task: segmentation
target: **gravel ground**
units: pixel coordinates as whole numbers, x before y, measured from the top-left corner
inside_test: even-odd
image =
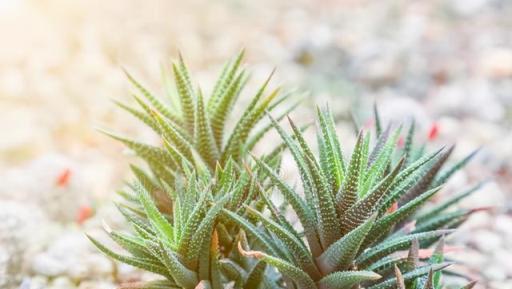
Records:
[[[424,136],[433,125],[439,127],[439,134],[432,146],[457,142],[456,159],[479,147],[484,147],[473,163],[455,177],[443,193],[447,194],[483,179],[489,180],[486,186],[462,205],[493,208],[475,215],[450,241],[459,247],[449,256],[461,263],[457,266],[479,282],[478,288],[512,289],[512,132],[512,2],[507,0],[358,1],[352,0],[250,1],[166,1],[100,0],[0,0],[0,33],[5,40],[0,47],[0,130],[4,132],[0,142],[0,288],[18,288],[21,281],[25,288],[115,288],[115,283],[152,277],[128,266],[116,264],[99,254],[84,237],[85,232],[101,238],[101,220],[106,219],[112,227],[122,227],[123,223],[111,204],[115,191],[127,176],[127,164],[134,159],[125,155],[122,146],[96,132],[94,126],[106,126],[146,141],[155,140],[149,131],[114,107],[110,99],[128,99],[128,86],[120,68],[125,66],[157,92],[161,65],[181,49],[200,82],[211,83],[223,60],[245,47],[255,79],[262,79],[274,66],[278,67],[275,83],[312,91],[307,104],[330,103],[340,120],[340,134],[347,135],[351,132],[347,123],[352,109],[362,124],[369,118],[371,104],[376,100],[385,119],[399,122],[414,115]],[[313,116],[307,105],[294,117],[307,119]]]

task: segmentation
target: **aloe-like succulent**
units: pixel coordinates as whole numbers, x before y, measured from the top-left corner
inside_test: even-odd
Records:
[[[132,255],[128,256],[115,253],[91,237],[90,239],[101,251],[118,260],[163,276],[167,280],[154,283],[150,286],[158,284],[164,288],[194,288],[202,281],[211,283],[213,288],[222,288],[227,279],[221,276],[221,260],[233,250],[227,247],[234,242],[233,238],[237,235],[230,230],[229,226],[224,226],[216,220],[222,209],[236,210],[255,198],[256,193],[254,180],[250,178],[248,174],[243,175],[234,182],[234,161],[228,161],[226,170],[218,170],[218,182],[213,183],[210,176],[204,172],[198,172],[187,166],[182,177],[177,178],[175,186],[167,191],[172,199],[172,215],[167,215],[161,212],[157,207],[149,192],[150,187],[140,179],[136,180],[130,187],[137,196],[143,210],[139,215],[132,210],[119,206],[120,210],[129,223],[134,235],[112,231],[106,224],[104,229],[117,244]]]
[[[258,223],[252,224],[226,209],[222,211],[241,227],[245,233],[258,240],[253,249],[249,249],[243,238],[239,246],[243,255],[261,260],[277,268],[290,288],[327,289],[361,287],[375,289],[393,288],[397,286],[397,280],[403,279],[408,288],[431,288],[436,272],[450,265],[433,258],[430,262],[420,263],[417,256],[419,248],[428,246],[449,233],[468,217],[472,210],[445,211],[454,203],[475,190],[475,188],[416,215],[420,208],[440,190],[442,184],[475,154],[471,155],[447,170],[440,171],[454,148],[442,148],[431,153],[415,152],[412,144],[414,126],[409,130],[405,147],[401,150],[396,150],[401,128],[393,130],[389,127],[382,132],[379,119],[376,113],[377,139],[372,147],[370,134],[360,132],[349,162],[345,163],[332,116],[328,111],[318,110],[318,139],[319,157],[312,150],[297,127],[290,121],[293,132],[293,138],[274,120],[274,125],[293,156],[300,173],[304,197],[288,185],[267,164],[256,159],[260,169],[269,176],[271,183],[283,197],[298,219],[300,230],[269,202],[270,215],[248,205],[247,213],[257,219]],[[391,254],[410,248],[410,258],[393,258]],[[426,282],[420,283],[422,276],[429,276]],[[393,277],[393,266],[400,277]],[[437,277],[435,285],[440,286]]]
[[[118,106],[127,111],[152,129],[161,139],[162,146],[156,146],[139,142],[105,130],[101,131],[124,144],[146,162],[150,170],[149,173],[138,167],[132,166],[134,174],[148,181],[152,178],[154,185],[150,192],[157,200],[159,209],[169,209],[171,200],[163,193],[165,186],[173,186],[176,174],[183,173],[183,163],[188,163],[196,170],[207,170],[213,175],[216,168],[225,166],[228,160],[233,159],[239,169],[253,148],[271,128],[271,124],[264,118],[266,111],[279,111],[281,119],[298,105],[298,101],[290,105],[283,104],[291,94],[280,92],[280,87],[267,92],[273,72],[255,92],[238,119],[231,119],[230,115],[249,79],[249,73],[241,67],[245,52],[241,51],[237,57],[225,64],[208,98],[204,97],[201,87],[194,88],[188,69],[181,56],[177,62],[172,64],[173,75],[167,72],[163,73],[165,88],[168,98],[163,100],[155,96],[126,71],[127,78],[136,90],[132,95],[138,107],[134,107],[118,101],[114,101]],[[279,158],[279,147],[277,147],[272,155]],[[125,195],[128,200],[133,198]],[[279,161],[274,158],[274,163]]]
[[[336,132],[333,116],[328,109],[318,109],[317,124],[317,154],[303,137],[303,129],[289,120],[293,134],[289,134],[277,123],[288,114],[289,109],[274,119],[269,114],[286,99],[275,91],[263,97],[268,81],[258,90],[231,133],[225,136],[226,117],[245,82],[245,72],[239,70],[242,54],[226,65],[206,105],[200,90],[193,90],[183,60],[173,66],[178,94],[177,110],[160,102],[130,76],[131,81],[150,104],[135,96],[142,110],[119,104],[162,136],[163,147],[151,146],[111,134],[137,153],[149,166],[150,172],[134,166],[135,179],[122,193],[131,203],[119,205],[119,209],[130,225],[131,233],[116,232],[105,226],[107,233],[127,253],[117,253],[94,239],[89,238],[101,251],[115,259],[160,275],[166,279],[153,282],[128,285],[132,288],[244,288],[342,289],[357,288],[379,289],[392,288],[423,289],[442,288],[441,273],[451,263],[444,260],[443,251],[444,238],[463,222],[474,210],[453,209],[454,205],[478,189],[479,185],[437,204],[426,205],[448,179],[471,159],[474,153],[445,169],[445,165],[454,147],[427,152],[426,146],[414,146],[415,124],[410,125],[402,148],[397,143],[402,133],[400,127],[382,129],[381,121],[375,108],[375,137],[369,132],[360,131],[350,158],[346,158]],[[280,177],[280,157],[285,148],[292,154],[299,172],[303,190],[292,187]],[[266,156],[248,158],[251,148],[271,129],[275,129],[283,140]],[[419,251],[437,244],[427,257]],[[273,194],[282,194],[283,203],[273,201]],[[258,130],[253,129],[266,117],[270,120]]]
[[[129,202],[123,202],[117,206],[129,222],[136,235],[112,232],[106,225],[107,231],[114,241],[129,252],[132,256],[119,255],[92,239],[101,250],[112,257],[171,279],[172,283],[156,282],[159,284],[190,284],[205,277],[203,272],[210,272],[198,258],[206,256],[202,246],[216,240],[219,259],[228,256],[235,258],[239,254],[233,238],[238,234],[238,228],[217,222],[218,207],[207,215],[207,211],[218,201],[223,200],[223,207],[238,211],[246,204],[257,201],[257,186],[252,174],[247,173],[245,160],[255,145],[272,127],[270,121],[264,118],[265,112],[277,110],[282,118],[297,106],[297,102],[285,108],[280,107],[290,94],[279,94],[279,88],[266,93],[272,73],[254,94],[240,118],[232,122],[234,127],[229,134],[225,132],[229,115],[248,79],[248,74],[240,68],[243,57],[242,53],[225,65],[206,104],[200,89],[192,90],[188,71],[181,56],[178,63],[173,65],[174,84],[166,73],[166,89],[172,91],[176,87],[175,100],[166,103],[154,96],[128,73],[128,78],[138,91],[133,96],[140,108],[134,108],[119,102],[115,103],[142,121],[162,138],[162,147],[142,143],[102,130],[108,135],[122,142],[147,163],[149,171],[135,165],[131,167],[136,180],[119,193]],[[179,259],[184,268],[198,275],[186,283],[172,278],[176,271],[166,272],[166,261],[161,255],[150,255],[166,248],[167,253],[178,256],[187,255],[183,262]],[[271,167],[278,168],[283,145],[277,145],[264,159]],[[246,269],[249,276],[254,269],[262,270],[260,265],[253,269],[254,262],[238,262],[237,267]],[[165,242],[158,242],[165,234],[175,234]],[[201,227],[207,233],[199,235],[196,231]],[[211,234],[215,230],[219,239],[212,239]],[[231,266],[228,261],[223,267]]]

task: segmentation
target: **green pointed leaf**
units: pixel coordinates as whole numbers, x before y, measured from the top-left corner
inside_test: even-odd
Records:
[[[167,141],[175,146],[175,149],[185,156],[187,160],[192,161],[192,152],[194,149],[193,145],[187,138],[184,132],[177,126],[173,123],[165,120],[155,113],[151,116],[155,119],[158,126],[162,133],[162,137]]]
[[[165,267],[158,263],[156,263],[150,259],[144,259],[140,258],[121,255],[112,251],[103,245],[95,239],[88,235],[87,234],[88,239],[102,252],[106,255],[116,260],[138,268],[146,270],[164,276],[168,276],[168,272]]]
[[[411,163],[411,152],[412,152],[415,130],[415,121],[416,120],[412,119],[405,141],[403,151],[406,160],[405,164],[408,165]]]
[[[229,87],[232,83],[244,57],[245,52],[246,51],[242,50],[233,61],[231,61],[224,66],[220,75],[215,85],[211,96],[208,103],[208,112],[213,113],[218,107],[220,101],[221,103],[221,96],[225,95],[225,94]]]
[[[403,278],[405,282],[415,279],[415,278],[423,276],[428,274],[431,270],[434,271],[438,271],[443,269],[452,264],[448,263],[445,263],[443,264],[438,264],[426,266],[421,267],[413,271],[407,273],[403,275]],[[397,279],[396,277],[387,280],[378,284],[372,286],[367,289],[382,289],[395,288],[397,285]]]
[[[260,261],[256,263],[256,264],[251,270],[244,284],[243,289],[260,289],[263,282],[266,267],[266,263],[262,261]]]
[[[362,150],[360,160],[359,171],[360,169],[359,176],[357,182],[357,186],[356,190],[357,196],[361,196],[365,194],[363,192],[364,186],[364,182],[367,169],[367,165],[370,161],[369,160],[369,153],[371,137],[370,133],[366,133],[364,137],[362,148]]]
[[[390,271],[396,265],[400,267],[401,266],[407,262],[407,259],[403,257],[395,256],[387,256],[375,262],[374,262],[366,268],[364,269],[371,271],[381,274],[382,271],[382,273],[386,273]]]
[[[247,110],[236,125],[233,132],[230,137],[228,141],[223,155],[222,160],[226,160],[228,157],[232,157],[233,159],[238,160],[242,151],[251,132],[259,121],[261,120],[265,112],[269,107],[274,99],[279,95],[281,89],[276,89],[266,97],[258,104],[253,106],[249,106],[250,109]]]
[[[214,224],[218,216],[223,209],[224,205],[228,202],[229,195],[226,195],[221,199],[214,204],[208,211],[202,220],[197,230],[191,239],[191,243],[187,252],[187,258],[193,259],[199,256],[200,251],[202,243],[211,239]]]
[[[280,190],[286,200],[291,206],[305,230],[305,234],[310,248],[314,256],[318,256],[321,251],[319,238],[316,231],[316,225],[310,208],[303,200],[293,189],[283,182],[281,178],[275,174],[271,168],[260,160],[256,158],[254,158],[258,165],[263,171],[271,179],[273,184]]]
[[[332,273],[321,279],[318,283],[318,289],[342,289],[353,288],[353,286],[357,285],[365,281],[377,280],[382,277],[374,272],[368,271],[339,271]]]
[[[224,130],[227,116],[231,109],[233,104],[238,96],[244,82],[243,81],[245,74],[241,71],[232,83],[228,86],[226,91],[222,94],[219,97],[218,103],[215,109],[211,115],[211,126],[216,143],[217,147],[221,148],[224,134]]]
[[[382,142],[382,145],[378,143],[369,158],[368,164],[368,168],[362,181],[360,187],[359,196],[365,196],[369,190],[373,187],[378,180],[382,178],[386,171],[391,170],[390,165],[391,159],[398,137],[400,133],[400,129],[398,129],[393,133],[391,137],[388,137],[390,128],[388,127],[385,132],[382,133],[381,138],[378,142]],[[379,149],[378,146],[383,146]]]
[[[264,227],[275,234],[283,243],[286,247],[286,250],[289,251],[297,262],[301,269],[308,273],[308,274],[314,278],[320,277],[320,273],[318,271],[314,262],[305,245],[301,239],[297,239],[294,234],[290,233],[284,228],[275,222],[271,220],[266,217],[261,213],[250,207],[247,207],[248,211],[249,212],[257,217],[261,222],[262,220]]]
[[[117,209],[118,209],[125,219],[131,224],[136,226],[140,228],[144,231],[144,235],[147,236],[155,234],[155,233],[152,227],[146,222],[148,220],[143,219],[140,217],[128,211],[127,209],[122,206],[118,204],[116,204]]]
[[[409,248],[413,240],[416,239],[420,242],[430,240],[436,240],[443,235],[447,235],[455,230],[437,230],[428,232],[413,234],[408,235],[394,238],[389,240],[386,240],[371,248],[365,251],[357,257],[356,262],[360,268],[365,268],[371,264],[375,261],[385,256],[387,256],[399,250],[403,250]],[[374,224],[374,229],[376,226]]]
[[[416,197],[423,192],[429,188],[431,184],[438,172],[454,150],[454,146],[451,146],[447,151],[443,152],[437,157],[426,171],[421,178],[406,194],[401,197],[399,201],[399,205],[406,203]]]
[[[280,165],[280,160],[282,156],[282,153],[286,150],[287,146],[286,142],[283,141],[278,145],[269,153],[265,156],[264,155],[264,159],[267,163],[276,162]],[[302,134],[303,133],[312,125],[310,124],[306,124],[302,126],[301,126],[300,130]],[[280,169],[276,166],[276,170]],[[294,139],[293,136],[292,139]]]
[[[113,240],[124,249],[130,253],[134,256],[140,257],[142,258],[153,259],[153,261],[157,261],[153,256],[147,249],[144,244],[144,240],[140,238],[135,237],[125,234],[109,230],[107,232],[110,236],[112,240]]]
[[[375,214],[364,223],[344,236],[327,248],[323,254],[317,258],[317,263],[323,274],[328,274],[338,270],[343,270],[348,268],[352,263],[357,254],[364,239],[372,227],[372,226],[376,216]]]
[[[147,160],[159,162],[162,162],[167,165],[171,166],[175,166],[174,162],[171,156],[165,151],[158,147],[153,146],[134,141],[117,135],[103,130],[99,130],[103,133],[123,143],[141,157]]]
[[[139,183],[143,185],[146,190],[148,191],[158,208],[162,213],[170,213],[170,209],[172,208],[172,203],[170,198],[168,194],[164,192],[164,189],[145,172],[141,169],[133,165],[129,165],[132,171],[136,177]],[[135,195],[133,201],[136,202],[138,201],[138,197]]]
[[[238,264],[232,260],[225,258],[227,259],[222,259],[219,261],[221,268],[221,270],[226,277],[230,280],[234,280],[235,284],[235,288],[243,288],[244,281],[247,277],[247,272]]]
[[[312,208],[316,208],[313,191],[313,180],[308,168],[308,166],[301,151],[299,147],[295,142],[273,118],[269,115],[270,119],[274,125],[274,127],[279,134],[281,138],[285,143],[287,147],[290,151],[299,170],[300,175],[304,189],[304,193],[306,198],[306,203]],[[316,214],[314,218],[317,218]]]
[[[162,238],[166,241],[166,243],[172,246],[175,244],[173,243],[174,237],[174,230],[172,226],[162,214],[158,210],[156,206],[152,200],[149,194],[143,186],[138,182],[135,183],[135,188],[139,197],[139,199],[144,208],[149,220],[153,226],[157,231]]]
[[[383,149],[388,142],[391,128],[391,125],[388,125],[385,131],[379,134],[378,135],[377,142],[372,150],[371,154],[370,152],[368,163],[367,166],[370,167],[376,160],[381,153]],[[392,147],[396,145],[396,143],[391,143]]]
[[[141,93],[151,104],[157,111],[169,119],[175,122],[179,122],[179,120],[177,116],[172,113],[169,109],[154,96],[138,82],[125,70],[124,71],[125,73],[130,82],[138,89]]]
[[[196,126],[194,130],[195,132],[195,141],[196,147],[198,151],[201,156],[206,161],[212,169],[216,164],[216,163],[219,158],[219,152],[215,142],[214,136],[210,125],[209,120],[206,115],[202,94],[199,90],[197,101],[197,105],[196,120],[195,122]]]
[[[424,193],[408,203],[401,207],[396,211],[381,218],[376,221],[369,235],[372,238],[365,241],[365,245],[367,245],[377,241],[381,239],[381,237],[388,233],[390,229],[401,221],[410,216],[422,205],[435,194],[441,189],[439,188],[435,188]]]
[[[330,187],[330,191],[334,194],[340,189],[344,178],[344,174],[345,170],[343,158],[340,145],[336,134],[334,122],[331,113],[328,111],[322,111],[317,106],[317,116],[319,121],[319,125],[321,133],[321,143],[324,143],[325,157],[322,162],[322,169],[327,177]]]
[[[189,216],[184,215],[187,212],[191,210],[183,210],[182,220],[186,220],[182,228],[183,232],[180,239],[178,253],[181,255],[185,255],[190,249],[191,240],[194,234],[198,229],[200,225],[201,221],[206,213],[207,209],[207,205],[206,203],[207,199],[207,195],[203,194],[197,202],[193,208],[193,210]],[[192,205],[192,201],[188,201],[187,204]]]
[[[429,264],[438,264],[444,262],[444,237],[442,237],[436,246],[432,255],[428,261]],[[441,283],[442,272],[438,271],[438,272],[433,273],[431,279],[432,277],[431,285],[432,283],[432,289],[438,289],[442,288],[442,281]]]
[[[344,216],[341,222],[342,226],[342,231],[344,234],[350,231],[361,224],[375,212],[377,211],[379,202],[381,200],[388,190],[393,181],[399,172],[403,164],[403,157],[392,171],[368,194],[364,199],[358,201]]]
[[[197,274],[191,270],[187,268],[181,263],[176,255],[166,246],[161,242],[159,247],[157,244],[155,249],[160,255],[160,259],[165,266],[176,283],[184,288],[189,289],[193,289],[198,282]]]
[[[190,135],[194,135],[195,113],[195,106],[194,108],[195,97],[194,93],[188,82],[187,77],[182,69],[175,64],[172,65],[175,78],[175,81],[180,101],[183,120],[186,128]]]
[[[124,110],[125,110],[134,116],[152,129],[155,133],[159,134],[161,133],[160,129],[156,123],[152,120],[150,116],[149,116],[145,113],[136,109],[122,103],[118,101],[114,100],[114,103],[118,106]]]
[[[336,202],[338,206],[338,215],[341,216],[356,203],[357,199],[357,191],[360,172],[361,163],[361,159],[363,156],[363,136],[362,132],[360,132],[357,139],[356,145],[353,152],[348,170],[348,172],[341,190],[337,193],[336,198]]]
[[[277,255],[273,245],[272,246],[272,241],[262,234],[262,232],[244,218],[233,212],[223,209],[222,211],[224,216],[225,216],[229,219],[237,224],[245,231],[262,245],[265,251],[267,251],[273,255]]]
[[[273,123],[269,123],[263,127],[256,132],[249,138],[245,147],[245,151],[250,152],[263,137],[273,128]],[[299,100],[291,105],[284,111],[278,115],[275,119],[279,122],[280,121],[296,108],[300,103]],[[283,147],[280,145],[275,148]],[[303,127],[300,131],[304,131]],[[269,154],[270,155],[273,153]]]
[[[259,195],[264,202],[269,211],[270,211],[272,219],[274,220],[287,231],[295,236],[296,239],[302,240],[302,236],[297,232],[293,226],[285,217],[285,212],[284,212],[275,206],[274,204],[270,199],[270,194],[264,192],[264,191],[258,184],[258,187]],[[285,202],[282,203],[286,203],[286,200]]]
[[[317,205],[319,213],[320,236],[323,247],[327,247],[339,238],[340,234],[339,230],[340,226],[338,217],[337,217],[335,205],[325,177],[322,173],[318,164],[315,159],[314,155],[305,141],[299,129],[295,126],[293,122],[289,119],[290,124],[292,127],[295,137],[299,144],[311,175],[314,187],[315,204]]]
[[[284,275],[291,279],[299,288],[308,289],[317,289],[316,285],[306,272],[286,261],[266,254],[260,251],[248,251],[244,250],[239,242],[238,248],[242,255],[260,260],[274,267]]]
[[[461,193],[457,194],[443,202],[431,208],[419,215],[416,219],[419,223],[423,222],[437,216],[444,211],[454,205],[458,203],[465,198],[469,196],[480,189],[484,184],[482,182]]]
[[[455,173],[461,169],[469,163],[480,150],[481,149],[477,149],[461,160],[445,171],[441,172],[441,174],[435,179],[431,185],[431,187],[437,186],[443,184]]]
[[[444,228],[448,224],[449,224],[455,220],[461,220],[466,218],[470,213],[471,215],[471,210],[460,209],[456,211],[448,213],[438,215],[427,220],[419,223],[417,223],[416,227],[413,232],[422,232],[427,231]]]
[[[432,153],[424,156],[417,160],[399,173],[391,185],[389,192],[381,203],[379,210],[379,214],[382,215],[386,212],[391,205],[395,202],[413,186],[419,179],[423,174],[425,165],[434,158],[440,153],[442,152],[443,148],[442,148]]]
[[[172,166],[166,166],[164,162],[158,161],[151,158],[147,158],[145,159],[153,175],[159,180],[163,188],[171,186],[175,181],[175,172],[171,169],[175,169],[177,164],[172,164]],[[174,162],[173,158],[167,151],[166,153],[172,160]]]
[[[376,134],[378,136],[380,136],[382,131],[382,128],[380,116],[378,110],[377,105],[375,102],[373,108],[375,124]]]

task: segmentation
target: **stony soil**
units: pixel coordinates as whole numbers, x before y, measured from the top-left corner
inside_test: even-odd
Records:
[[[326,1],[303,0],[299,1],[162,1],[92,0],[5,0],[0,2],[0,32],[4,40],[0,46],[0,200],[0,288],[39,288],[114,288],[118,282],[152,278],[128,266],[117,264],[99,254],[84,237],[86,232],[102,239],[101,222],[104,218],[112,227],[123,228],[123,222],[112,206],[116,190],[127,176],[127,164],[134,160],[122,147],[94,130],[95,126],[108,127],[146,141],[154,141],[155,137],[112,104],[110,98],[129,100],[129,89],[120,67],[126,67],[159,93],[160,67],[181,50],[200,81],[210,85],[223,60],[245,47],[255,79],[262,79],[274,66],[278,67],[275,83],[311,91],[305,108],[291,116],[306,121],[312,118],[311,104],[330,103],[340,120],[340,135],[352,133],[348,123],[351,109],[363,125],[367,122],[373,101],[377,101],[385,120],[403,121],[414,115],[425,138],[432,126],[438,126],[439,134],[432,142],[432,147],[457,142],[456,159],[481,146],[481,153],[468,168],[457,175],[442,193],[447,194],[483,179],[488,179],[487,185],[462,205],[491,208],[473,216],[465,226],[448,241],[458,247],[448,257],[460,262],[457,266],[479,282],[478,288],[512,289],[512,37],[512,2],[507,0],[359,1],[354,0]]]

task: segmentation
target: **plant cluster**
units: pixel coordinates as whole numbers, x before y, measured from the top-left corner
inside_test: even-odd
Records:
[[[117,260],[160,275],[165,279],[147,283],[129,284],[130,288],[240,288],[341,289],[359,288],[378,289],[395,288],[419,289],[442,288],[441,275],[451,263],[444,258],[444,238],[466,220],[474,210],[455,209],[454,205],[478,189],[478,185],[437,204],[427,204],[450,177],[472,158],[473,154],[447,167],[447,161],[454,148],[443,148],[430,152],[425,145],[415,145],[415,125],[410,123],[401,147],[402,128],[389,125],[384,129],[375,108],[375,132],[359,131],[354,148],[350,154],[341,144],[337,135],[333,116],[328,108],[317,108],[316,131],[316,151],[304,138],[303,129],[288,118],[291,129],[288,133],[279,123],[296,105],[281,110],[276,118],[270,116],[290,98],[276,89],[266,93],[270,78],[258,89],[231,130],[227,132],[227,120],[248,79],[247,74],[241,67],[242,54],[226,64],[207,101],[200,88],[194,89],[182,58],[172,66],[174,82],[167,73],[165,82],[172,99],[167,104],[154,96],[132,77],[128,77],[138,91],[134,96],[139,108],[118,104],[141,120],[161,136],[162,146],[152,146],[109,133],[113,137],[123,142],[145,161],[147,169],[132,166],[135,179],[121,195],[126,199],[118,207],[130,225],[130,232],[117,232],[105,226],[107,233],[127,253],[117,253],[90,237],[91,241],[103,252]],[[284,152],[290,152],[298,169],[301,186],[292,186],[280,176],[281,158]],[[279,133],[281,141],[265,155],[253,156],[250,151],[270,129]],[[473,282],[464,287],[472,288]]]

